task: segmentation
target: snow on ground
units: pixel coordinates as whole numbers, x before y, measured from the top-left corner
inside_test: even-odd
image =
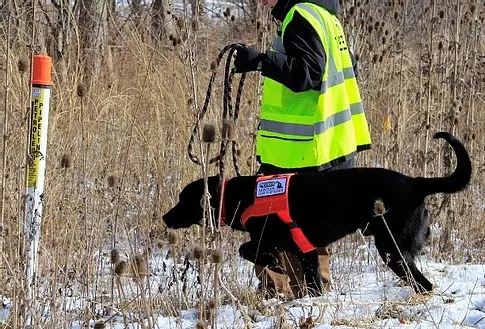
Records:
[[[332,292],[318,298],[308,298],[287,302],[272,300],[267,302],[268,308],[282,308],[282,317],[274,317],[252,314],[250,328],[261,329],[280,328],[282,318],[289,328],[296,328],[307,320],[308,326],[303,328],[313,328],[317,329],[338,328],[344,329],[357,328],[438,328],[442,329],[453,328],[478,328],[485,329],[485,265],[451,265],[429,262],[422,262],[428,276],[438,285],[433,295],[428,297],[415,296],[408,287],[397,287],[394,280],[389,280],[385,286],[376,280],[375,273],[372,269],[362,275],[361,282],[366,283],[344,294]],[[246,324],[240,311],[228,304],[219,309],[217,328],[246,328]],[[182,314],[181,322],[177,323],[177,318],[158,318],[159,328],[194,328],[197,321],[197,312],[189,311]],[[116,325],[112,328],[123,328]],[[244,309],[243,312],[252,313]]]
[[[285,301],[274,299],[265,301],[262,309],[253,305],[241,305],[237,302],[227,302],[218,308],[217,317],[217,329],[242,328],[261,329],[286,328],[317,329],[338,328],[342,329],[359,328],[438,328],[442,329],[455,328],[476,328],[485,329],[485,265],[474,265],[470,264],[458,265],[439,263],[423,259],[418,264],[424,274],[437,286],[431,296],[422,296],[414,294],[409,287],[401,286],[392,273],[388,270],[376,270],[376,266],[370,265],[358,266],[358,272],[349,267],[347,273],[344,269],[334,277],[334,291],[317,298],[306,298],[290,301]],[[157,315],[154,308],[154,318],[149,322],[145,320],[147,328],[187,329],[196,327],[198,317],[196,309],[183,310],[178,317]],[[255,290],[256,283],[250,264],[240,259],[235,266],[239,274],[237,279],[246,290]],[[162,276],[160,258],[157,263],[151,263],[152,273],[150,280],[153,292],[152,296],[156,296],[156,290],[165,289],[170,283],[167,275]],[[111,318],[105,328],[144,328],[134,320],[116,316]],[[11,304],[9,298],[4,298],[3,307],[0,311],[0,325],[7,318]],[[69,326],[61,325],[74,329],[83,328],[80,321],[71,321]],[[80,303],[73,299],[69,308],[79,307]],[[186,298],[195,299],[187,293]],[[222,272],[228,271],[226,266]],[[95,324],[92,320],[91,327]]]

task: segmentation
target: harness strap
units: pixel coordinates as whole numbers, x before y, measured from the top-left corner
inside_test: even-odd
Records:
[[[288,197],[288,187],[292,174],[285,174],[283,175],[266,176],[258,177],[257,182],[278,178],[282,178],[286,179],[286,187],[283,193],[261,197],[257,197],[258,191],[255,192],[255,197],[254,202],[252,205],[245,209],[241,216],[241,223],[243,228],[246,228],[246,224],[250,217],[263,217],[272,214],[276,214],[283,223],[286,224],[294,241],[300,250],[305,253],[315,250],[316,248],[306,237],[300,227],[298,227],[297,223],[292,220],[289,210]]]
[[[230,179],[224,179],[224,181],[219,187],[219,192],[220,212],[220,221],[219,223],[220,227],[225,226],[227,225],[226,210],[225,201],[225,192],[227,184],[229,180]]]

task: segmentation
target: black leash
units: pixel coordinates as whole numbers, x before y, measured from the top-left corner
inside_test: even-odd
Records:
[[[199,165],[203,164],[194,153],[194,146],[195,136],[200,134],[200,124],[206,113],[210,102],[213,84],[215,80],[217,69],[227,51],[228,54],[225,67],[223,105],[222,122],[228,121],[233,123],[234,127],[236,126],[239,114],[241,95],[246,73],[242,73],[239,82],[234,107],[233,106],[231,97],[232,93],[232,85],[235,72],[235,67],[231,68],[232,58],[236,50],[245,46],[244,44],[238,43],[225,46],[217,57],[216,64],[211,75],[203,107],[198,115],[197,120],[192,132],[188,146],[188,154],[191,161]],[[222,178],[225,166],[224,161],[228,140],[226,135],[222,137],[219,154],[209,160],[209,165],[219,160],[219,171]],[[238,161],[238,148],[236,140],[232,140],[232,158],[236,175],[241,177]]]

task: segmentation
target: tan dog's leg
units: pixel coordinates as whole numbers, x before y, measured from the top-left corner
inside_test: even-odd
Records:
[[[271,298],[276,297],[277,293],[283,293],[288,298],[303,298],[307,293],[306,287],[304,281],[304,274],[297,256],[288,252],[278,252],[277,255],[283,268],[286,272],[288,276],[279,274],[260,266],[255,266],[255,271],[257,276],[260,281],[259,286],[259,290],[264,291],[270,299]],[[325,291],[331,291],[330,258],[330,253],[328,247],[317,248],[319,264]]]
[[[305,285],[304,278],[304,274],[297,256],[291,253],[287,252],[282,252],[281,254],[283,262],[284,267],[288,275],[289,279],[289,285],[292,291],[295,298],[301,298],[305,296],[307,291]]]
[[[283,261],[284,267],[289,277],[290,281],[289,283],[295,297],[296,298],[300,298],[304,297],[307,293],[306,287],[304,283],[304,273],[302,269],[299,261],[296,255],[287,252],[283,253]],[[324,288],[325,291],[331,291],[330,259],[329,249],[326,247],[323,248],[317,248],[319,265],[320,265],[320,271],[322,276]]]
[[[266,294],[267,298],[272,298],[276,297],[278,293],[282,293],[286,298],[292,298],[293,296],[292,290],[290,288],[288,280],[288,276],[276,273],[264,267],[256,265],[255,270],[256,275],[260,282],[258,286],[258,290]],[[279,257],[279,261],[285,271],[285,264],[281,257],[283,253],[275,253],[275,257]]]
[[[327,246],[322,248],[317,248],[319,265],[320,265],[320,270],[323,280],[324,290],[327,291],[331,291],[331,284],[330,263],[330,252]]]

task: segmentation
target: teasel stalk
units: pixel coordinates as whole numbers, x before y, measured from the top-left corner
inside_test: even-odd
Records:
[[[3,142],[2,151],[2,183],[0,191],[0,250],[3,250],[3,243],[4,239],[3,237],[4,231],[5,199],[5,195],[7,155],[7,146],[8,126],[7,128],[8,120],[8,114],[10,87],[9,83],[10,77],[9,65],[10,61],[10,44],[11,22],[10,7],[11,5],[9,1],[8,17],[7,21],[6,64],[4,69],[5,77],[5,87],[4,110],[3,127],[2,144]],[[0,270],[0,278],[3,278],[3,266]]]
[[[433,37],[435,32],[434,25],[437,23],[434,21],[435,17],[436,6],[434,1],[431,2],[432,9],[430,12],[430,19],[431,27],[429,33],[429,50],[428,48],[429,56],[428,78],[427,95],[426,117],[425,122],[425,135],[424,158],[424,170],[423,174],[426,178],[427,172],[427,162],[430,136],[429,138],[430,117],[432,98],[432,78],[433,74],[434,46],[434,39]]]
[[[404,85],[404,75],[405,47],[406,33],[405,33],[407,26],[407,14],[402,15],[403,23],[402,31],[399,35],[401,41],[400,46],[401,48],[399,64],[400,68],[399,83],[399,93],[398,97],[400,101],[398,102],[397,129],[396,128],[398,151],[396,154],[396,163],[400,163],[400,152],[403,148],[402,143],[404,140],[404,128],[406,124],[407,120],[407,115],[408,111],[404,108],[406,103],[405,101],[406,97]],[[403,7],[403,12],[407,13],[408,2],[404,0]]]
[[[168,237],[169,249],[175,265],[177,263],[179,255],[178,256],[178,251],[177,246],[179,242],[179,237],[178,233],[174,230],[170,230],[168,233]],[[182,280],[176,280],[175,283],[176,296],[178,297],[178,300],[182,300],[183,298],[182,290],[180,286],[180,281]],[[182,309],[181,308],[181,303],[177,303],[176,305],[178,314],[181,314]]]
[[[201,156],[204,185],[204,194],[202,200],[203,213],[201,225],[202,226],[201,235],[202,246],[194,248],[194,256],[197,262],[200,280],[200,286],[201,290],[200,299],[198,305],[199,317],[199,321],[205,321],[205,298],[206,294],[204,281],[205,275],[206,241],[206,224],[208,219],[212,233],[214,229],[211,216],[209,209],[210,207],[210,198],[208,188],[208,167],[210,156],[210,146],[215,140],[215,127],[211,124],[205,124],[202,133],[202,142],[203,144],[201,148],[206,153]]]
[[[10,64],[10,44],[11,22],[11,3],[9,0],[8,5],[7,31],[6,50],[6,64],[4,69],[5,77],[5,87],[4,110],[3,127],[2,144],[3,142],[2,151],[2,180],[0,194],[0,251],[1,249],[3,252],[5,225],[4,219],[5,213],[5,195],[7,155],[7,149],[8,127],[7,128],[8,120],[8,115],[10,87],[9,83],[10,79],[9,62]],[[0,278],[4,278],[3,269],[3,265],[0,269]],[[10,276],[15,276],[12,272]],[[7,262],[4,259],[2,263]]]
[[[385,214],[387,213],[384,202],[380,199],[376,199],[374,203],[374,216],[380,218],[384,224],[402,260],[406,271],[411,279],[414,281],[414,284],[418,284],[415,282],[409,267],[396,241],[389,227],[385,218]]]
[[[91,254],[90,241],[90,232],[88,232],[88,226],[87,222],[90,216],[88,216],[87,195],[87,170],[86,166],[87,160],[87,154],[88,150],[86,140],[85,131],[86,133],[85,125],[85,121],[84,100],[86,93],[84,85],[80,84],[77,87],[77,95],[80,100],[80,108],[79,117],[81,133],[81,157],[82,183],[82,198],[83,216],[85,248]],[[83,285],[85,290],[85,296],[89,296],[90,286],[89,280],[91,264],[86,264],[86,272],[83,276],[84,281]],[[87,310],[84,316],[85,316],[85,323],[89,323],[90,315]],[[84,309],[89,310],[85,306]]]

